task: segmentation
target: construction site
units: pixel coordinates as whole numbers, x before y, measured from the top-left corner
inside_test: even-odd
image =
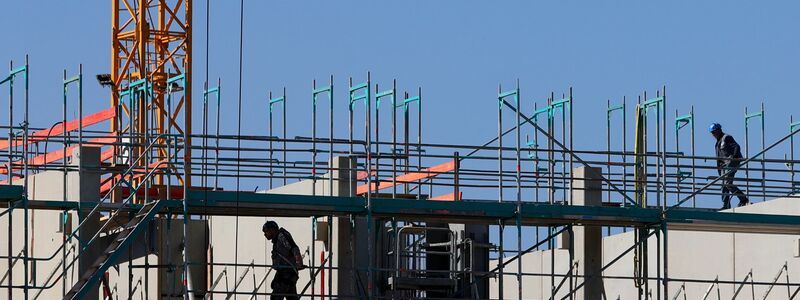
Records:
[[[373,72],[308,79],[308,85],[269,90],[241,84],[242,56],[238,56],[240,86],[193,73],[193,64],[203,64],[201,57],[193,58],[193,36],[203,35],[204,16],[193,14],[193,5],[207,5],[208,1],[180,0],[112,0],[110,51],[110,68],[105,74],[85,74],[82,65],[63,66],[62,99],[36,99],[28,79],[38,77],[35,56],[0,57],[12,62],[0,77],[0,209],[0,299],[278,299],[293,297],[309,299],[795,299],[800,291],[800,213],[794,139],[800,124],[789,118],[776,139],[765,138],[765,104],[761,102],[724,121],[745,131],[736,137],[743,153],[736,169],[718,169],[717,156],[705,154],[713,143],[704,123],[696,122],[694,107],[685,101],[673,106],[668,85],[647,86],[640,94],[603,100],[606,111],[591,111],[606,123],[592,127],[591,134],[605,139],[607,143],[582,149],[575,144],[580,119],[572,111],[590,100],[577,96],[581,86],[545,87],[533,92],[518,80],[498,83],[491,99],[476,99],[496,126],[471,134],[485,142],[446,143],[426,131],[433,118],[448,118],[452,112],[432,112],[423,87],[400,84],[404,80],[376,80]],[[303,268],[297,268],[297,296],[274,293],[275,264],[270,253],[274,246],[261,230],[266,221],[274,221],[291,234],[301,253]],[[720,209],[729,175],[750,201],[745,205]],[[242,110],[262,111],[257,135],[242,133]],[[46,106],[63,116],[48,123],[30,124],[31,115]],[[259,107],[242,107],[242,89],[257,89],[264,96]],[[86,99],[83,88],[100,85],[109,98]],[[89,100],[107,107],[97,112],[83,109]],[[238,109],[238,121],[221,114],[222,109]],[[299,102],[310,103],[310,111],[286,109]],[[238,1],[219,4],[247,11]],[[245,22],[231,19],[239,26],[240,41]],[[302,123],[311,131],[290,130]],[[531,99],[546,89],[548,97]]]

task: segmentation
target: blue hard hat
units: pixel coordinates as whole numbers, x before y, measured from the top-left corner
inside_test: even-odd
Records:
[[[708,127],[709,132],[713,132],[716,131],[721,130],[722,127],[721,126],[719,123],[713,123]]]

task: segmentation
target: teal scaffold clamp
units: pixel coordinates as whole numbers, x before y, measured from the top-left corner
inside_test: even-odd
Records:
[[[534,151],[537,147],[538,149],[538,144],[535,140],[531,141],[529,138],[529,136],[526,136],[526,146],[529,148],[528,151],[527,157],[532,159],[534,158],[538,159],[538,156],[532,153],[531,152],[532,148]]]
[[[272,98],[271,94],[270,97],[268,104],[269,106],[269,112],[271,113],[273,110],[273,106],[274,106],[280,103],[284,103],[286,98],[285,99],[285,95],[278,97]]]
[[[608,107],[607,110],[607,118],[610,118],[612,114],[616,111],[624,111],[625,109],[625,103],[614,106]]]
[[[411,97],[408,98],[405,98],[402,103],[396,105],[396,107],[402,107],[405,109],[403,110],[408,110],[409,105],[416,102],[419,106],[420,99],[421,100],[419,95]]]
[[[791,157],[793,158],[787,163],[787,167],[791,170],[792,192],[795,193],[800,193],[800,182],[794,181],[794,164],[793,160],[794,154],[792,150]],[[797,130],[800,126],[800,122],[791,122],[790,118],[789,131],[791,133]],[[793,150],[794,141],[794,134],[790,138],[790,144]]]
[[[563,99],[556,100],[552,102],[551,103],[548,107],[550,108],[550,118],[554,117],[556,110],[557,112],[560,108],[561,109],[563,113],[564,111],[571,103],[571,99],[565,98],[561,98]]]
[[[789,126],[789,132],[794,132],[799,126],[800,128],[800,122],[794,122],[796,123],[791,123]]]
[[[675,121],[676,131],[680,131],[680,129],[684,128],[684,127],[693,123],[693,115],[686,115],[682,116],[676,117]]]
[[[390,100],[393,106],[397,105],[396,104],[395,90],[394,88],[392,89],[381,92],[379,92],[375,95],[376,103],[376,109],[380,108],[380,103],[382,98],[389,97]]]
[[[675,136],[677,141],[679,141],[679,134],[682,129],[688,126],[692,129],[692,136],[693,138],[694,124],[694,113],[692,108],[692,113],[685,115],[676,117],[674,121],[675,123]],[[692,178],[693,172],[680,170],[682,169],[679,163],[677,167],[676,177],[678,182],[681,182],[688,178]],[[676,150],[676,154],[681,155],[683,154],[677,147],[679,147],[679,143],[676,142]],[[675,114],[677,115],[677,110]]]
[[[659,96],[657,97],[648,99],[644,102],[642,104],[643,109],[645,112],[651,108],[655,108],[660,109],[658,108],[663,108],[664,98],[663,96]]]
[[[504,92],[500,92],[498,95],[499,106],[502,108],[502,102],[503,102],[505,98],[512,97],[514,98],[514,102],[517,106],[519,102],[519,93],[520,89],[517,87],[516,89]]]
[[[370,97],[369,80],[363,83],[352,86],[349,89],[349,106],[352,111],[355,102],[362,101],[366,108]],[[357,93],[363,90],[364,92],[362,95]]]
[[[546,106],[539,109],[534,110],[531,116],[531,120],[538,121],[539,115],[547,113],[547,119],[552,119],[555,117],[555,113],[560,109],[562,112],[570,106],[571,102],[570,98],[562,98],[552,102]]]
[[[203,98],[204,104],[207,104],[208,102],[209,95],[214,94],[216,98],[218,106],[220,104],[221,90],[221,81],[219,78],[216,87],[208,88],[207,89],[203,91]]]
[[[332,101],[333,93],[333,87],[332,78],[331,81],[330,85],[324,87],[316,88],[312,91],[312,106],[315,110],[316,109],[317,101],[320,94],[328,93],[328,98],[331,102]]]

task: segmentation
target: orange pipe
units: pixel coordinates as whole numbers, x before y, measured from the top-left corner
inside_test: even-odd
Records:
[[[454,197],[454,193],[451,193],[437,196],[429,198],[429,200],[440,201],[460,201],[462,198],[463,193],[459,191],[459,194],[457,198]]]
[[[80,120],[77,119],[68,121],[65,126],[56,126],[51,129],[37,131],[30,134],[28,138],[28,144],[47,139],[49,137],[62,135],[64,132],[64,127],[66,127],[66,131],[69,132],[79,129]],[[104,121],[112,118],[116,115],[116,111],[113,107],[82,118],[83,126],[84,128]],[[0,149],[5,149],[9,147],[9,140],[4,140],[0,142]],[[15,139],[13,145],[14,147],[23,145],[21,139]]]
[[[405,183],[412,183],[419,180],[436,176],[442,173],[453,171],[455,168],[455,161],[451,161],[446,163],[424,169],[420,172],[414,172],[401,175],[395,178],[397,185]],[[377,191],[395,186],[394,182],[390,180],[386,181],[381,181],[377,186],[373,184],[372,192]],[[357,187],[357,194],[360,195],[365,193],[371,189],[367,184]]]

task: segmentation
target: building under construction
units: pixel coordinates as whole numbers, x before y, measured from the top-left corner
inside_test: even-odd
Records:
[[[192,0],[113,0],[111,71],[95,78],[110,89],[110,106],[101,112],[83,111],[83,86],[96,80],[77,67],[63,73],[63,118],[48,124],[28,124],[30,109],[43,103],[29,97],[29,59],[13,62],[8,75],[0,75],[0,88],[7,92],[8,113],[0,148],[0,299],[266,299],[274,296],[270,283],[274,275],[270,244],[260,230],[267,219],[291,231],[303,254],[305,269],[299,270],[298,292],[306,299],[792,299],[800,292],[800,209],[794,202],[800,183],[795,177],[794,137],[800,126],[789,119],[785,136],[775,141],[764,140],[764,106],[744,114],[743,158],[735,180],[753,204],[726,210],[703,208],[698,199],[719,199],[722,182],[713,158],[695,155],[695,109],[673,110],[664,87],[608,102],[605,150],[573,148],[573,108],[577,102],[569,86],[538,103],[526,101],[517,81],[499,86],[495,100],[497,127],[483,144],[443,144],[424,134],[425,99],[420,87],[398,87],[395,82],[374,82],[368,72],[346,80],[335,77],[316,79],[306,92],[288,97],[285,90],[269,94],[264,110],[270,123],[263,136],[220,131],[220,98],[226,97],[219,83],[198,83],[192,76]],[[311,131],[302,136],[287,137],[286,130],[294,121],[284,108],[289,101],[311,101]],[[80,117],[68,120],[66,111],[78,109]],[[343,90],[350,96],[344,100],[333,96]],[[333,118],[346,111],[349,120]]]

